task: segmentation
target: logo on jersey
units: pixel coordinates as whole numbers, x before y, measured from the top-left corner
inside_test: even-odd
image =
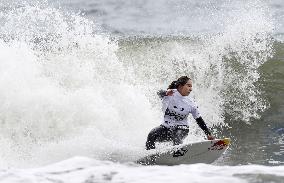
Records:
[[[172,116],[175,120],[180,121],[184,120],[187,116],[188,115],[185,115],[179,114],[174,111],[171,111],[167,108],[165,112],[165,115],[170,117],[171,120],[172,118]],[[183,109],[185,108],[181,108],[181,111],[185,110]],[[176,107],[175,105],[174,107]]]

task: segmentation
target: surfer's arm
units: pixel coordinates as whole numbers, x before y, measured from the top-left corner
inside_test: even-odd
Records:
[[[157,93],[158,96],[160,96],[158,97],[162,99],[164,97],[168,95],[166,95],[167,91],[165,90],[159,90]]]
[[[176,90],[177,89],[170,89],[166,90],[159,90],[157,93],[158,96],[162,99],[166,96],[172,96],[173,94]]]
[[[211,133],[207,127],[202,117],[201,116],[198,118],[196,118],[197,123],[199,126],[204,132],[207,136],[207,139],[210,140],[214,140],[215,138]]]
[[[208,128],[207,127],[207,126],[204,121],[202,117],[201,116],[197,118],[196,117],[196,121],[198,125],[204,132],[207,136],[212,136]]]
[[[216,139],[213,137],[215,136],[212,136],[211,132],[210,132],[205,123],[203,119],[200,114],[199,109],[198,111],[198,106],[195,104],[194,104],[191,112],[198,125],[204,132],[207,136],[207,139],[210,140]]]
[[[191,113],[193,118],[195,119],[198,125],[204,132],[207,136],[208,141],[209,140],[213,140],[214,138],[214,136],[212,136],[203,119],[202,118],[198,109],[198,107],[193,101]]]

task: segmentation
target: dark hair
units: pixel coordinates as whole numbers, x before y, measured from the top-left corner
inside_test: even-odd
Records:
[[[168,89],[177,89],[181,84],[183,86],[184,85],[189,81],[187,80],[191,80],[189,77],[185,76],[180,76],[182,77],[178,78],[178,80],[172,82],[168,87]]]

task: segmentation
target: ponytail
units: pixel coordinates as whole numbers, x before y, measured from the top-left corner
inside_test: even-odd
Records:
[[[189,81],[187,80],[191,80],[189,77],[185,76],[180,76],[182,77],[178,78],[178,80],[172,82],[168,87],[168,89],[177,89],[181,84],[183,86],[184,85]]]
[[[178,85],[177,86],[177,81],[173,81],[168,87],[168,89],[177,89]]]

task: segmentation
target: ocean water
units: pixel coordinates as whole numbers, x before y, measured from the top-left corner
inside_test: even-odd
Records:
[[[155,1],[143,0],[90,0],[52,0],[38,1],[0,0],[0,182],[190,182],[206,182],[210,181],[227,182],[280,183],[284,182],[284,30],[283,22],[284,14],[284,2],[280,0],[238,0],[234,1],[160,0]],[[172,166],[141,166],[132,162],[146,154],[144,146],[147,135],[150,130],[161,123],[161,104],[156,92],[181,75],[189,75],[193,80],[193,90],[191,97],[195,99],[207,124],[217,138],[230,137],[233,143],[223,156],[212,164],[199,164]],[[205,138],[203,133],[191,119],[189,136],[185,139],[185,143],[199,141]]]

